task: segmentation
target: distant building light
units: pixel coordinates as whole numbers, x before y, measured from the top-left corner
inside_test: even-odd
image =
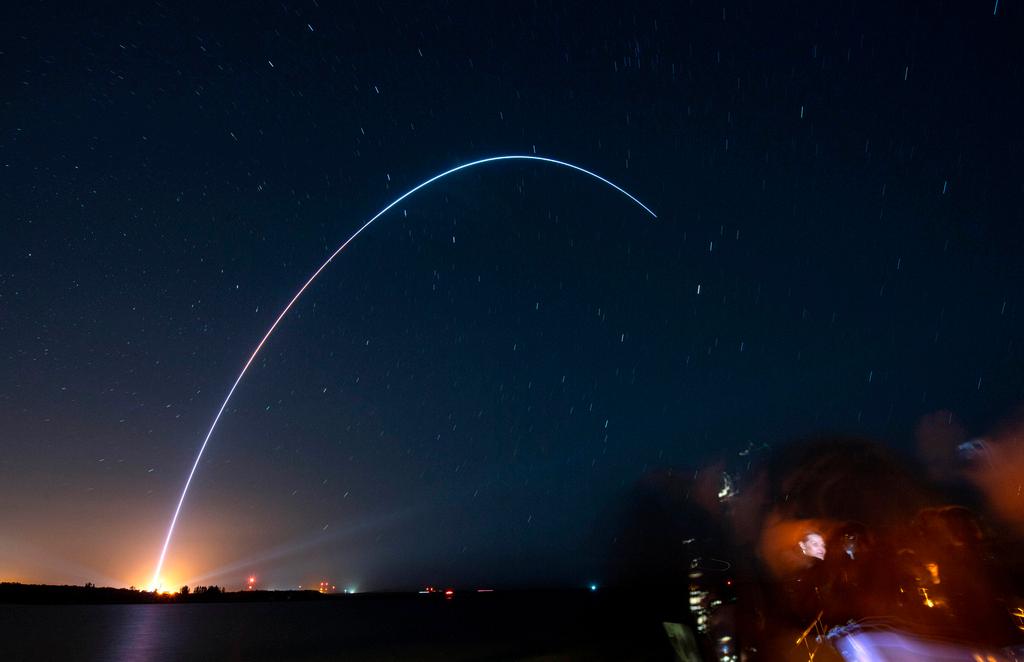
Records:
[[[598,585],[596,584],[590,584],[589,586],[589,590],[593,592],[597,591],[598,589]]]

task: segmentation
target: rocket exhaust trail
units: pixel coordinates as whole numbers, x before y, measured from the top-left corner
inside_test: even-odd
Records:
[[[202,456],[217,425],[236,389],[257,356],[278,325],[305,291],[328,265],[360,234],[379,218],[409,196],[437,181],[454,173],[488,163],[517,160],[534,161],[556,165],[580,172],[596,179],[623,194],[653,217],[657,218],[656,214],[640,200],[608,179],[574,164],[550,158],[531,155],[503,155],[476,160],[462,164],[427,179],[406,192],[387,205],[360,227],[331,254],[298,290],[279,314],[255,348],[232,385],[211,424],[192,466],[173,514],[151,583],[150,590],[154,590],[158,587],[160,575],[179,515]]]

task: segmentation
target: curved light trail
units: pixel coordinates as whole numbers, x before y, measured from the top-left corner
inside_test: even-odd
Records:
[[[359,235],[379,218],[409,196],[439,180],[460,171],[488,163],[516,160],[537,161],[564,167],[583,173],[598,180],[623,194],[653,217],[657,218],[656,214],[640,200],[608,179],[574,164],[550,158],[532,155],[503,155],[476,160],[460,165],[429,178],[406,192],[387,205],[360,227],[330,255],[299,289],[279,314],[255,348],[232,385],[211,424],[189,473],[171,520],[163,546],[152,579],[150,591],[159,587],[159,578],[180,512],[203,454],[218,423],[236,389],[260,351],[282,320],[301,296],[326,267]]]

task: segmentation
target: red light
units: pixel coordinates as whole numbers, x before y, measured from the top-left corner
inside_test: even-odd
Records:
[[[454,590],[450,588],[449,588],[444,591],[444,595],[447,597],[450,597],[454,595]]]

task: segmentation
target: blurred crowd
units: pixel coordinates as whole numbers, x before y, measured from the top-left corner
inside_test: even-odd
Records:
[[[779,449],[752,446],[736,456],[685,475],[668,471],[649,476],[638,490],[620,552],[620,581],[633,584],[661,582],[685,587],[689,598],[684,621],[693,632],[700,659],[743,660],[1016,660],[1012,647],[1024,638],[1024,418],[1018,417],[985,437],[971,437],[949,412],[936,412],[919,421],[911,454],[869,440],[831,437],[808,440]]]

